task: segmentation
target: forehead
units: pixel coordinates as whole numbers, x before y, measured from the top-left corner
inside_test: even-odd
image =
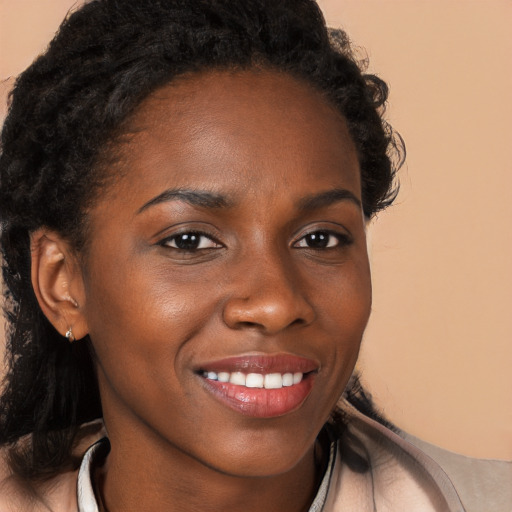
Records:
[[[157,188],[201,186],[204,190],[229,185],[234,190],[237,186],[245,191],[259,191],[265,184],[282,188],[300,181],[307,188],[312,187],[327,188],[342,185],[360,198],[360,174],[356,151],[343,117],[322,94],[307,84],[287,74],[273,71],[219,71],[188,75],[157,90],[142,103],[130,120],[128,138],[119,147],[123,178],[118,185],[135,180],[141,182],[148,196],[159,192]],[[340,184],[333,184],[333,180],[339,180]]]

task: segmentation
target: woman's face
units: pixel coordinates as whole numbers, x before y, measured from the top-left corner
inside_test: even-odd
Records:
[[[343,118],[315,91],[287,75],[270,72],[215,72],[190,76],[155,92],[135,113],[131,133],[120,146],[119,178],[107,187],[90,213],[90,243],[83,271],[85,297],[84,314],[98,362],[98,373],[106,424],[113,442],[137,436],[136,442],[193,459],[222,472],[239,475],[275,475],[292,469],[308,452],[351,376],[370,310],[371,290],[361,198],[360,172],[356,152]]]

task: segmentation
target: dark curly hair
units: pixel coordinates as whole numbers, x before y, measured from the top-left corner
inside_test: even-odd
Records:
[[[126,122],[144,98],[179,75],[206,70],[264,68],[286,72],[321,92],[345,118],[358,153],[362,178],[363,211],[368,218],[391,203],[395,196],[394,173],[401,156],[399,140],[381,118],[388,92],[386,84],[374,75],[366,74],[354,57],[344,31],[328,31],[319,7],[311,0],[92,0],[67,17],[45,53],[20,75],[11,94],[9,112],[2,131],[0,165],[0,214],[7,325],[8,371],[0,404],[0,444],[11,446],[11,464],[20,475],[36,479],[71,465],[71,454],[81,424],[102,416],[89,339],[69,345],[41,313],[30,280],[30,233],[43,225],[67,238],[77,251],[83,250],[87,240],[87,211],[108,175],[106,163],[114,157],[115,142],[122,134]]]

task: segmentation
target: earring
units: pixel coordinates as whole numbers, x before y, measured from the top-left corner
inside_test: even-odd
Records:
[[[74,335],[73,334],[71,326],[66,333],[65,336],[67,340],[71,343],[73,343],[75,340],[76,339]]]

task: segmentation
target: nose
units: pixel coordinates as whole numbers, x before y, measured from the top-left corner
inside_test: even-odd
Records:
[[[301,289],[299,277],[291,266],[275,261],[271,264],[260,260],[253,268],[237,269],[238,278],[236,279],[240,284],[235,292],[224,305],[223,318],[226,325],[233,329],[253,328],[261,331],[266,334],[275,334],[289,327],[297,325],[308,325],[315,319],[315,312],[313,307],[308,301]]]

